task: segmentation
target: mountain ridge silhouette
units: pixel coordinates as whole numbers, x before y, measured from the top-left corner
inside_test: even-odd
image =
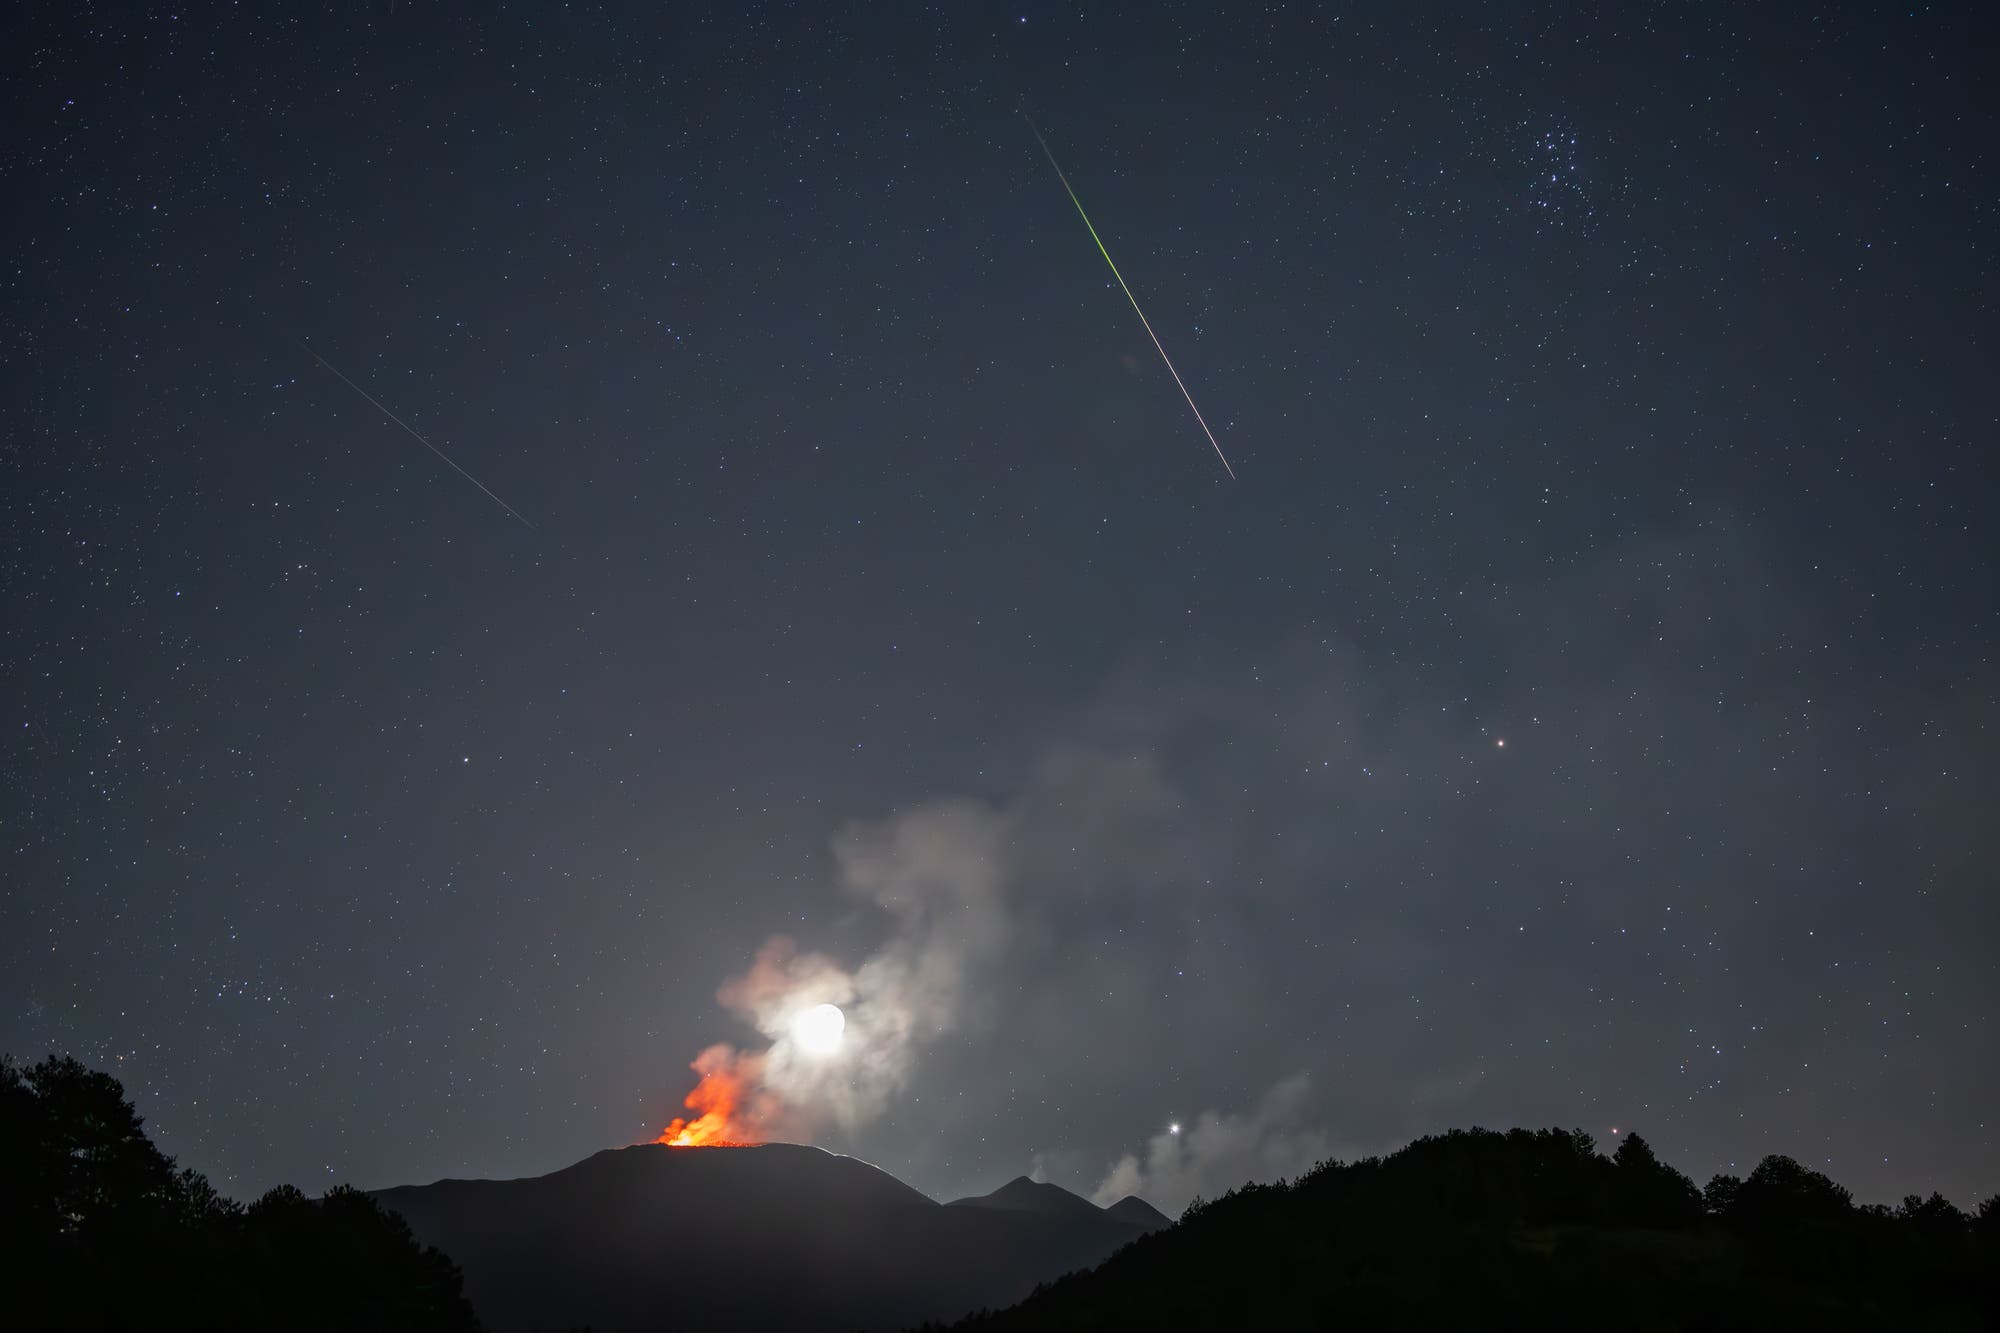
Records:
[[[591,1327],[596,1333],[702,1327],[802,1330],[896,1329],[1011,1304],[1065,1273],[1094,1265],[1159,1224],[1106,1210],[1059,1187],[1018,1178],[990,1194],[941,1204],[868,1162],[796,1143],[724,1148],[677,1148],[650,1144],[604,1150],[545,1175],[506,1180],[451,1180],[373,1191],[373,1198],[404,1216],[418,1238],[447,1252],[464,1272],[466,1294],[491,1333]]]
[[[1173,1220],[1149,1202],[1135,1195],[1128,1195],[1105,1207],[1104,1211],[1149,1231],[1171,1226]]]
[[[1079,1195],[1050,1183],[1035,1181],[1025,1176],[1018,1176],[986,1195],[966,1197],[950,1201],[946,1206],[995,1209],[1053,1217],[1124,1216],[1102,1208]],[[1154,1209],[1157,1224],[1143,1219],[1123,1218],[1146,1229],[1166,1224],[1166,1219]]]

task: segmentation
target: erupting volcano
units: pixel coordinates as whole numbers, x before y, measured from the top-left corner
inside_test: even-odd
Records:
[[[685,1097],[684,1108],[697,1113],[692,1119],[676,1117],[653,1142],[675,1147],[744,1147],[763,1142],[764,1135],[758,1130],[752,1092],[763,1057],[753,1054],[740,1054],[728,1044],[717,1044],[706,1049],[689,1065],[701,1076],[698,1085]]]

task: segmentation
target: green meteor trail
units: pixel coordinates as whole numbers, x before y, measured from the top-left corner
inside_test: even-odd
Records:
[[[1022,114],[1084,223],[1090,235],[1148,334],[1229,476],[1233,481],[1236,475],[1219,444],[1128,285],[1112,259],[1067,178],[1032,118],[1023,109]]]

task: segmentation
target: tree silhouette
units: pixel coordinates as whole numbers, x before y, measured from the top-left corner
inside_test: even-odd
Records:
[[[1628,1225],[1650,1227],[1680,1227],[1694,1224],[1703,1215],[1703,1195],[1686,1175],[1660,1161],[1640,1134],[1627,1134],[1614,1155],[1618,1220]]]
[[[1789,1156],[1773,1155],[1765,1157],[1742,1184],[1729,1205],[1728,1218],[1739,1226],[1764,1227],[1802,1222],[1840,1220],[1853,1209],[1851,1193],[1824,1175],[1801,1165]]]
[[[1743,1182],[1740,1177],[1730,1174],[1720,1173],[1710,1179],[1702,1192],[1705,1211],[1713,1216],[1726,1217],[1733,1206]]]
[[[28,1069],[0,1064],[0,1100],[4,1100],[4,1176],[9,1188],[9,1217],[36,1232],[52,1236],[92,1236],[174,1212],[180,1187],[170,1162],[144,1137],[141,1120],[114,1079],[69,1058],[52,1057]]]
[[[53,1056],[29,1068],[0,1060],[0,1243],[25,1279],[8,1283],[14,1327],[116,1328],[476,1330],[457,1269],[440,1252],[418,1246],[407,1227],[367,1196],[342,1186],[316,1202],[288,1185],[272,1191],[247,1210],[221,1197],[198,1172],[181,1171],[146,1138],[140,1118],[115,1079],[69,1058]]]
[[[1957,1237],[1969,1230],[1970,1220],[1967,1215],[1937,1192],[1933,1192],[1928,1199],[1912,1194],[1905,1197],[1896,1214],[1898,1219],[1932,1235]]]

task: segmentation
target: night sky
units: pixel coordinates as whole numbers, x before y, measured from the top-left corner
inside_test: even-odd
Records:
[[[753,962],[833,976],[856,1040],[774,1124],[950,1198],[1030,1171],[1079,1191],[1136,1188],[1163,1206],[1461,1125],[1638,1130],[1697,1180],[1785,1151],[1876,1200],[1937,1188],[1963,1205],[2000,1189],[2000,659],[1995,287],[2000,115],[1980,6],[1273,6],[1217,19],[1205,6],[546,6],[15,6],[4,22],[1,640],[0,1050],[70,1053],[121,1078],[163,1148],[231,1193],[537,1173],[661,1131],[711,1042],[759,1051]],[[1034,139],[1032,115],[1236,471],[1230,480]],[[449,457],[464,476],[314,359],[315,352]]]

